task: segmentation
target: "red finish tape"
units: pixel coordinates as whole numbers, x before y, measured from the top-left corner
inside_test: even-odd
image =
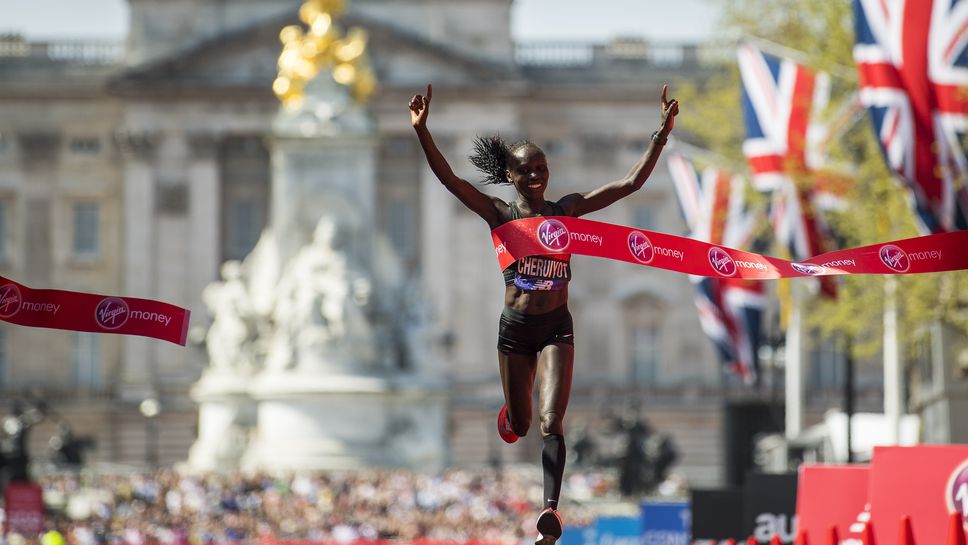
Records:
[[[527,218],[512,221],[492,230],[492,238],[502,270],[524,256],[568,253],[607,258],[699,276],[736,278],[756,280],[797,277],[854,274],[911,274],[968,269],[968,230],[924,236],[825,253],[800,262],[794,262],[712,244],[684,237],[577,218],[552,216]]]
[[[101,333],[111,333],[143,336],[164,340],[184,346],[186,341],[191,311],[167,303],[145,299],[101,295],[71,291],[47,289],[34,289],[0,276],[0,320],[23,326]]]

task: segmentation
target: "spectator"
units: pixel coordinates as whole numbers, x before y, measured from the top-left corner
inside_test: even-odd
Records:
[[[68,545],[202,545],[221,543],[269,543],[273,541],[332,541],[346,544],[360,539],[413,541],[424,539],[518,545],[532,530],[529,519],[530,508],[540,491],[540,476],[534,468],[505,468],[499,475],[495,469],[451,470],[435,475],[399,470],[305,473],[286,478],[264,474],[184,475],[165,469],[152,474],[116,475],[81,473],[47,475],[40,481],[46,493],[66,498],[67,512],[84,514],[80,518],[59,521],[57,529],[67,538]],[[579,525],[592,521],[594,514],[588,503],[615,494],[615,481],[608,473],[575,473],[564,486],[576,488],[569,510],[569,522]],[[81,507],[70,502],[88,502]]]

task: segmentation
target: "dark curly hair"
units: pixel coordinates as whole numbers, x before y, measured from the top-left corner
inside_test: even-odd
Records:
[[[469,157],[470,162],[485,175],[482,184],[495,184],[510,185],[506,175],[509,160],[513,152],[523,147],[536,145],[528,140],[519,140],[509,145],[499,136],[477,136],[474,141],[474,152]]]

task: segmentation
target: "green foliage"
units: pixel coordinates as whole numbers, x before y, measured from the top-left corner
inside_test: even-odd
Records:
[[[787,47],[792,58],[812,68],[831,73],[832,95],[827,115],[833,125],[842,125],[826,148],[832,163],[849,174],[851,181],[847,208],[828,217],[839,238],[838,247],[860,246],[919,235],[906,191],[894,180],[887,169],[865,112],[849,115],[848,102],[856,91],[856,76],[852,59],[853,19],[850,0],[723,0],[724,16],[717,39],[723,50],[732,50],[740,39],[769,44],[764,49],[782,55]],[[743,163],[741,144],[744,137],[738,68],[732,56],[708,79],[699,83],[677,82],[677,93],[683,108],[676,131],[722,158],[725,169]],[[880,350],[884,300],[884,277],[865,275],[840,277],[837,300],[814,297],[807,307],[807,323],[828,336],[841,332],[852,334],[857,357],[873,356]],[[968,332],[968,272],[897,276],[899,320],[902,346],[911,346],[930,322],[940,319]]]

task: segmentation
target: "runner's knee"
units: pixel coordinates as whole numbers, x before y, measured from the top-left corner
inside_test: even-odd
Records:
[[[515,435],[519,437],[524,437],[530,429],[531,423],[531,416],[528,414],[524,414],[518,415],[509,410],[508,416],[509,418],[510,426]]]
[[[549,435],[554,434],[563,435],[563,424],[562,420],[558,414],[553,412],[548,412],[540,415],[541,423],[540,421],[542,435]]]

